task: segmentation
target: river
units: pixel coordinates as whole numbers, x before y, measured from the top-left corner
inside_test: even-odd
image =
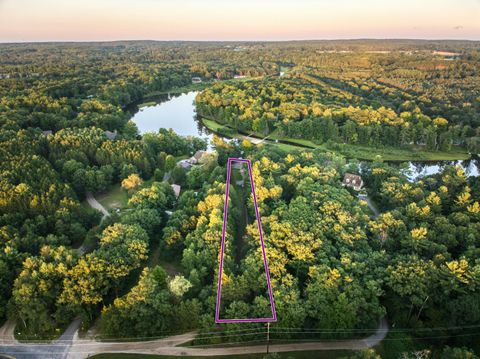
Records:
[[[172,95],[166,95],[158,99],[158,103],[154,105],[141,108],[134,114],[132,120],[137,126],[141,134],[148,132],[155,132],[162,128],[170,128],[180,135],[201,137],[210,141],[213,135],[209,130],[198,121],[195,110],[194,100],[198,92],[194,92]],[[414,161],[408,162],[409,166],[409,178],[415,179],[440,172],[443,166],[460,164],[468,176],[480,176],[480,160],[478,156],[473,159],[465,161],[416,162]]]

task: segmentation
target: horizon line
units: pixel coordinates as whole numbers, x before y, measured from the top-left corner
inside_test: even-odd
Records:
[[[289,39],[275,40],[269,39],[260,40],[244,40],[240,39],[230,40],[208,39],[187,39],[128,39],[104,40],[100,39],[96,40],[33,40],[17,41],[1,40],[0,44],[8,44],[12,45],[19,44],[43,44],[66,43],[104,43],[127,42],[178,42],[223,43],[236,43],[240,42],[245,43],[275,43],[298,42],[314,42],[327,41],[332,42],[336,41],[340,42],[357,41],[418,41],[433,42],[437,41],[442,42],[480,42],[480,36],[478,39],[460,38],[434,38],[408,37],[404,38],[400,37],[354,37],[350,38],[323,38],[301,39]]]

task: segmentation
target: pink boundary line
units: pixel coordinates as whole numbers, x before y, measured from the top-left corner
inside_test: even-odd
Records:
[[[229,158],[227,168],[226,196],[225,198],[223,222],[220,261],[219,268],[216,305],[215,318],[215,323],[239,323],[246,322],[244,323],[265,322],[276,322],[277,320],[268,267],[261,223],[258,208],[250,160],[235,158]],[[271,308],[272,313],[272,317],[264,318],[229,319],[220,319],[220,312],[221,290],[225,243],[227,217],[231,167],[231,163],[233,162],[247,163],[249,172],[256,216],[260,239],[263,257],[263,261],[266,275],[268,289]]]

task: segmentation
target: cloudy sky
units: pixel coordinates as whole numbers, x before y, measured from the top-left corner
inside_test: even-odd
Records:
[[[0,0],[0,42],[73,40],[78,41],[146,39],[159,40],[277,40],[310,39],[381,38],[471,39],[480,40],[480,0]]]

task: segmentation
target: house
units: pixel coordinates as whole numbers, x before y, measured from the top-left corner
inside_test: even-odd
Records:
[[[191,163],[190,159],[184,159],[186,160],[181,160],[178,164],[179,166],[185,170],[187,170],[191,168],[192,167],[192,163]]]
[[[181,188],[181,186],[176,184],[172,184],[171,187],[173,190],[176,198],[178,198],[180,194]]]
[[[201,83],[202,81],[203,80],[199,77],[192,77],[191,81],[192,81],[193,84]]]
[[[104,132],[107,138],[111,140],[114,140],[116,138],[117,134],[117,130],[116,130],[113,132],[107,130]]]
[[[358,175],[352,174],[350,173],[346,173],[343,180],[342,185],[345,186],[350,187],[359,192],[362,188],[364,183],[363,182],[362,178]]]
[[[190,158],[190,162],[193,164],[197,164],[203,157],[203,156],[207,154],[207,152],[205,151],[199,150]]]
[[[54,133],[50,130],[46,130],[48,131],[42,131],[43,136],[46,137],[47,137],[53,134]]]

